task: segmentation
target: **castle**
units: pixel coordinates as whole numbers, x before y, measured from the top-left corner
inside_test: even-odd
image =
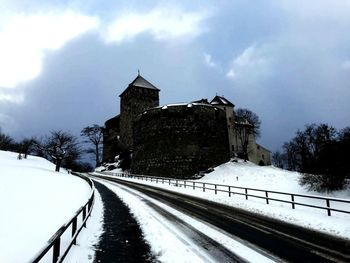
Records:
[[[150,175],[187,178],[200,171],[204,171],[211,167],[227,162],[231,157],[239,155],[242,151],[241,143],[235,127],[242,124],[235,119],[234,105],[224,97],[217,96],[210,102],[206,99],[187,103],[159,106],[159,89],[145,79],[139,74],[120,95],[120,114],[106,121],[104,131],[103,162],[113,162],[116,155],[126,151],[132,153],[131,172]],[[256,142],[254,135],[250,134],[248,138],[249,142],[248,157],[250,161],[260,165],[271,165],[270,152]]]

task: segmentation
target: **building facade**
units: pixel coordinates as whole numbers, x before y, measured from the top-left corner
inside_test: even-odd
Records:
[[[120,114],[107,121],[105,125],[104,138],[103,161],[111,161],[117,153],[124,150],[132,151],[133,159],[131,167],[133,172],[161,176],[186,177],[228,161],[232,157],[239,155],[242,151],[241,143],[235,128],[237,124],[233,103],[223,97],[217,96],[210,102],[205,99],[186,104],[167,105],[159,108],[159,89],[142,77],[138,75],[120,95]],[[248,157],[250,161],[262,165],[271,165],[270,153],[267,149],[257,144],[254,135],[249,135]]]

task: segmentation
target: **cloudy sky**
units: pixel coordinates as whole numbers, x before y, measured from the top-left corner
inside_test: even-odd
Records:
[[[119,95],[136,76],[138,68],[144,77],[161,89],[160,98],[162,104],[183,102],[222,95],[233,102],[237,108],[249,108],[260,116],[262,123],[261,144],[273,150],[277,149],[307,123],[326,122],[338,128],[350,126],[350,0],[273,0],[163,1],[31,0],[0,0],[0,126],[2,130],[18,139],[33,135],[45,135],[51,130],[65,130],[77,135],[83,127],[94,123],[103,124],[105,120],[119,113]]]

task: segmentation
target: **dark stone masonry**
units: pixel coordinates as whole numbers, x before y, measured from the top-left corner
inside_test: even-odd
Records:
[[[133,125],[135,120],[139,114],[150,108],[154,107],[159,106],[159,89],[158,89],[146,80],[139,75],[133,82],[129,84],[128,88],[120,95],[120,140],[127,148],[132,149],[133,143]]]
[[[226,115],[224,111],[210,105],[198,103],[187,104],[161,107],[150,109],[138,117],[134,124],[134,151],[132,166],[132,172],[156,176],[179,177],[183,178],[192,176],[199,171],[204,171],[213,166],[216,166],[229,160],[230,156],[228,146],[228,135],[226,125]]]

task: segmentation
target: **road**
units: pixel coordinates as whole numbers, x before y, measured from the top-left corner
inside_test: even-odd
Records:
[[[350,245],[348,241],[335,238],[331,236],[313,231],[255,214],[239,209],[223,205],[206,200],[169,191],[155,187],[126,181],[116,178],[102,177],[104,180],[108,180],[138,191],[175,209],[194,218],[206,223],[218,229],[227,235],[239,240],[247,246],[276,261],[299,262],[350,262]],[[153,207],[155,211],[177,224],[185,232],[190,233],[191,237],[197,242],[199,246],[206,246],[213,256],[220,262],[244,262],[245,260],[239,256],[212,239],[199,232],[184,221],[182,221],[158,206],[150,203],[149,205]]]

